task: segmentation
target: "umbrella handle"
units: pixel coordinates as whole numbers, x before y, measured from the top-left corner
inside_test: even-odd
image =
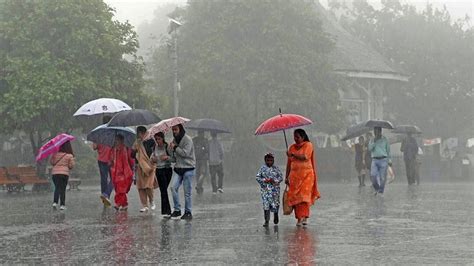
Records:
[[[288,144],[285,130],[283,130],[284,137],[286,146],[286,150],[288,150]]]
[[[288,144],[286,136],[286,134],[285,130],[283,130],[284,138],[285,138],[286,150],[288,150]],[[281,117],[282,115],[281,108],[279,108],[279,111]]]

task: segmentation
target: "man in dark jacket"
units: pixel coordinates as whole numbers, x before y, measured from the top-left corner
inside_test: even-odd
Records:
[[[208,174],[209,149],[209,143],[208,139],[204,135],[204,131],[200,130],[195,138],[193,138],[194,147],[196,160],[196,169],[195,177],[197,181],[196,190],[198,194],[202,194],[204,189],[203,190],[203,185],[204,181]]]
[[[416,171],[417,163],[416,159],[418,152],[418,145],[414,137],[410,134],[408,134],[401,144],[401,152],[403,152],[404,164],[405,162],[407,179],[409,185],[415,184]]]

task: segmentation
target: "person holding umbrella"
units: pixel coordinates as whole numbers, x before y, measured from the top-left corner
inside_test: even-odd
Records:
[[[70,141],[68,141],[60,146],[59,151],[52,156],[50,160],[52,167],[52,179],[55,186],[53,201],[53,208],[56,209],[59,203],[60,205],[59,210],[66,210],[65,202],[66,196],[66,189],[68,182],[70,170],[74,167],[75,164],[74,155]]]
[[[192,220],[192,179],[195,174],[195,166],[196,162],[193,142],[190,136],[187,135],[182,124],[179,124],[172,127],[174,139],[168,146],[168,152],[173,155],[176,161],[174,169],[175,175],[172,187],[172,191],[174,206],[174,210],[171,216],[172,219],[179,219],[180,215],[182,220]],[[183,184],[185,200],[185,213],[181,216],[181,207],[179,197],[179,187]]]
[[[168,152],[168,144],[165,140],[165,136],[163,132],[159,132],[154,135],[154,137],[156,144],[152,157],[152,161],[156,162],[156,177],[159,185],[161,200],[161,213],[163,218],[171,218],[171,209],[169,200],[168,195],[168,187],[171,181],[173,171],[171,165],[173,159]]]
[[[416,183],[419,184],[419,180],[416,179],[417,158],[418,150],[418,145],[415,138],[413,137],[411,132],[408,132],[406,138],[402,141],[400,150],[403,154],[404,163],[405,163],[408,186]]]
[[[111,159],[112,148],[106,145],[98,143],[93,143],[92,146],[93,150],[97,151],[97,158],[100,176],[101,193],[100,197],[105,207],[111,207],[110,196],[113,190],[113,185],[110,174],[110,167],[109,163]],[[111,118],[110,116],[103,116],[103,124],[107,124]]]
[[[193,138],[193,141],[196,159],[196,174],[195,176],[197,180],[196,191],[199,195],[203,193],[203,184],[208,174],[209,150],[209,142],[205,135],[203,130],[198,130],[198,135]]]
[[[217,137],[217,132],[211,130],[211,140],[209,143],[209,167],[211,179],[211,182],[213,190],[213,194],[219,193],[223,193],[223,180],[224,176],[223,165],[223,160],[224,152],[222,144]],[[217,184],[216,181],[216,177],[218,177]]]
[[[375,191],[374,195],[378,195],[383,196],[385,185],[388,167],[392,165],[391,158],[390,149],[390,145],[386,137],[382,135],[382,127],[374,127],[374,133],[375,137],[370,142],[368,146],[368,150],[370,151],[372,159],[371,172],[371,180]]]
[[[317,177],[317,169],[314,157],[314,149],[312,144],[309,140],[308,136],[303,129],[296,129],[294,132],[294,138],[295,144],[291,145],[287,153],[288,157],[285,182],[288,186],[287,199],[288,205],[293,207],[295,212],[295,216],[297,220],[297,226],[306,225],[310,214],[310,206],[321,196],[318,190]]]
[[[115,139],[115,143],[114,147],[112,151],[112,155],[110,163],[110,171],[114,188],[115,188],[115,196],[114,198],[115,206],[114,206],[116,210],[127,210],[128,204],[127,194],[130,190],[132,184],[133,176],[133,170],[134,161],[131,155],[131,149],[130,149],[124,145],[124,135],[118,134]]]
[[[155,163],[151,160],[151,156],[153,151],[154,141],[151,139],[144,141],[144,139],[147,133],[147,129],[143,126],[137,126],[137,138],[133,146],[133,151],[132,155],[135,159],[137,164],[136,171],[136,185],[139,193],[139,197],[142,205],[140,212],[145,212],[150,209],[155,210],[154,197],[154,188],[158,186],[157,181],[155,175],[156,167]]]

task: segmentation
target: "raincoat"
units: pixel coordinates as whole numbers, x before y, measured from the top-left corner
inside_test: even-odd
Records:
[[[127,195],[131,186],[133,178],[133,170],[134,161],[131,155],[131,150],[126,147],[127,146],[121,145],[123,146],[113,148],[112,153],[112,163],[110,170],[113,184],[115,191],[115,198],[114,198],[116,206],[128,206]]]
[[[283,180],[282,174],[280,170],[277,166],[271,166],[263,165],[259,170],[256,176],[256,180],[260,185],[260,189],[263,205],[263,210],[270,210],[273,212],[278,212],[279,207],[280,203],[280,184]],[[271,179],[274,183],[265,182],[266,179]]]

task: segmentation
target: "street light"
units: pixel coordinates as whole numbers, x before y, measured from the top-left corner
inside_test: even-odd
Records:
[[[179,110],[178,89],[179,91],[180,86],[178,78],[178,54],[177,49],[178,51],[177,42],[177,30],[181,25],[182,27],[182,23],[172,18],[169,18],[168,35],[169,33],[172,37],[173,41],[173,51],[172,55],[174,64],[174,77],[173,92],[174,112],[174,116],[178,116]]]

